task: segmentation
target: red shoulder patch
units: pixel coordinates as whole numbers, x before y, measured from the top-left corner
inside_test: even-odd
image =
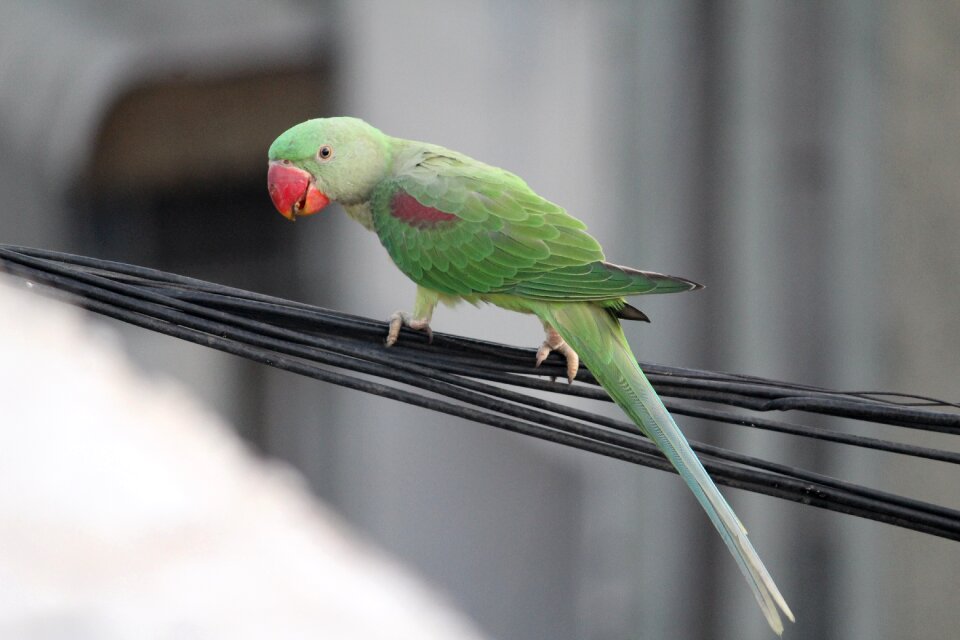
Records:
[[[392,216],[408,224],[418,227],[431,227],[443,222],[457,220],[457,216],[447,213],[435,208],[423,205],[416,198],[399,189],[393,196],[391,200],[390,212]]]

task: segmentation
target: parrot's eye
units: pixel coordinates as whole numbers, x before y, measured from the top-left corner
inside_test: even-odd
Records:
[[[329,145],[324,145],[318,150],[317,155],[318,159],[322,161],[330,160],[333,156],[333,148]]]

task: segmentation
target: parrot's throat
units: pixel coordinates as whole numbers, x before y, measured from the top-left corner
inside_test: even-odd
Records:
[[[369,200],[355,204],[351,204],[345,203],[341,200],[340,202],[347,214],[369,231],[374,231],[374,227],[371,206]]]

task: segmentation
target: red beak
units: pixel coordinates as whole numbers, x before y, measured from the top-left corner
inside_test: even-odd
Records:
[[[310,215],[318,212],[329,204],[329,198],[317,188],[311,175],[307,172],[294,166],[278,161],[269,162],[268,171],[268,190],[272,201],[277,210],[285,217],[292,221],[298,216]]]

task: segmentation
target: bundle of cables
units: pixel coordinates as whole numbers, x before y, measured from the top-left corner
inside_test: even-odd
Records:
[[[44,250],[0,245],[0,270],[59,292],[67,301],[105,316],[329,383],[377,395],[518,433],[641,465],[673,471],[666,459],[633,425],[550,400],[529,390],[609,400],[586,370],[581,368],[575,385],[553,382],[549,376],[565,377],[565,363],[554,354],[539,368],[533,368],[534,351],[438,333],[429,344],[423,334],[406,331],[395,348],[383,348],[386,323],[142,267]],[[772,419],[756,414],[775,411],[803,412],[960,436],[960,405],[920,396],[893,393],[839,391],[741,375],[640,363],[672,413],[952,464],[960,464],[960,453]],[[701,443],[690,442],[716,482],[960,541],[960,511]]]

